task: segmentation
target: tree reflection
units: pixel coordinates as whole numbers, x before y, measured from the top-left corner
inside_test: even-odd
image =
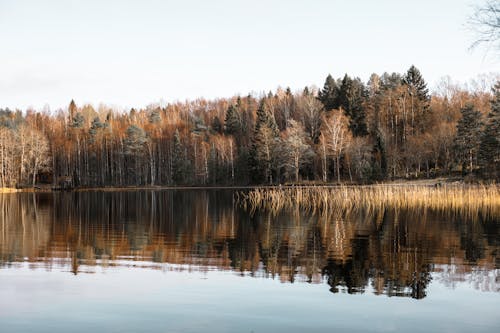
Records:
[[[74,192],[69,193],[11,194],[0,195],[0,267],[26,261],[50,269],[62,267],[76,275],[93,267],[118,265],[152,267],[156,265],[173,264],[190,269],[206,270],[215,269],[232,270],[244,275],[277,278],[284,282],[328,283],[331,292],[362,293],[368,291],[389,296],[400,296],[418,299],[426,297],[429,284],[434,276],[452,288],[456,281],[463,281],[466,275],[483,290],[499,291],[498,280],[488,279],[490,271],[496,275],[499,268],[498,253],[499,218],[494,216],[483,217],[470,221],[451,212],[384,210],[331,211],[318,214],[295,211],[281,213],[275,216],[265,212],[257,212],[252,216],[233,206],[232,191],[193,191]]]

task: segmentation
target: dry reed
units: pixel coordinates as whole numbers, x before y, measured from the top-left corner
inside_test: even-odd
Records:
[[[418,210],[423,209],[464,214],[468,216],[488,216],[493,217],[500,216],[500,187],[495,185],[485,186],[479,185],[475,186],[467,185],[444,185],[440,187],[431,186],[393,185],[374,185],[370,186],[306,187],[262,188],[255,189],[246,193],[240,192],[236,199],[243,208],[252,212],[261,209],[277,213],[282,210],[299,208],[308,211],[330,211],[337,210],[350,211],[358,208],[370,211],[375,211],[386,208]]]

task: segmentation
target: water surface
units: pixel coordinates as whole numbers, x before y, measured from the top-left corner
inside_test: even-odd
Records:
[[[500,220],[494,216],[465,217],[449,212],[391,210],[318,213],[289,211],[275,215],[264,212],[249,213],[235,206],[232,190],[166,190],[160,191],[87,192],[63,193],[24,193],[0,195],[0,326],[2,332],[86,332],[90,331],[125,332],[271,332],[389,331],[442,332],[496,331],[500,330],[500,263],[499,256]]]

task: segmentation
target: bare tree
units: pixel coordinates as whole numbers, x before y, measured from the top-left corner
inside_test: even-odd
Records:
[[[13,154],[16,141],[13,134],[13,131],[9,129],[4,127],[0,127],[0,187],[7,187],[11,186],[15,183],[14,176],[15,172],[14,171],[14,158]]]
[[[297,183],[299,180],[299,173],[301,165],[311,158],[313,153],[310,146],[306,143],[306,134],[304,130],[300,124],[292,119],[288,123],[288,127],[284,134],[285,138],[285,142],[288,154],[288,159],[287,166],[294,171],[294,178]]]
[[[298,109],[302,119],[305,129],[309,134],[310,137],[313,142],[317,142],[320,132],[321,121],[321,117],[324,111],[322,103],[314,96],[310,95],[301,96],[297,99]]]
[[[468,23],[469,28],[475,33],[475,39],[470,48],[473,49],[482,44],[487,46],[489,50],[491,47],[500,51],[500,2],[497,0],[486,0],[483,4],[476,6],[473,15],[469,18]]]
[[[334,158],[337,177],[338,182],[340,182],[340,158],[347,147],[352,135],[351,134],[348,128],[348,119],[339,111],[334,111],[329,117],[325,117],[323,124],[323,128],[321,132],[320,140],[325,148],[326,146],[326,154]]]
[[[31,132],[27,162],[28,164],[28,170],[30,170],[32,175],[32,184],[34,188],[36,182],[36,178],[39,172],[46,169],[50,167],[51,159],[49,153],[49,146],[48,141],[44,134],[38,131],[33,129]]]
[[[30,137],[31,134],[28,126],[23,124],[19,128],[17,132],[17,146],[19,157],[19,182],[23,182],[27,164],[26,162],[26,158],[29,151]]]

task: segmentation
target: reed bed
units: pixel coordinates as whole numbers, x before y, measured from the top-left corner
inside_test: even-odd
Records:
[[[242,192],[238,193],[236,200],[243,208],[252,212],[261,209],[277,213],[283,210],[298,209],[315,212],[319,211],[323,212],[336,210],[351,211],[359,208],[368,211],[375,211],[386,208],[415,210],[428,209],[436,211],[450,212],[462,214],[469,216],[479,216],[500,217],[500,187],[496,185],[485,186],[481,185],[444,185],[439,187],[433,186],[411,185],[371,185],[373,186],[306,187],[260,188],[252,190],[247,193]]]
[[[12,193],[19,192],[19,190],[14,188],[10,188],[0,187],[0,193]]]

